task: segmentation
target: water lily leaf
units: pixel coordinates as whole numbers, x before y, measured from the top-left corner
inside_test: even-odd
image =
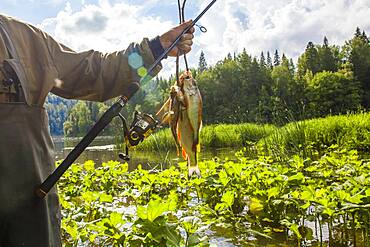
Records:
[[[367,192],[365,192],[367,197],[370,196],[370,188],[369,188],[365,191]]]
[[[226,191],[228,192],[224,193],[221,199],[222,202],[226,203],[227,206],[230,207],[234,204],[234,191]]]
[[[298,173],[294,175],[289,177],[288,180],[289,181],[300,181],[304,180],[305,177],[304,176],[302,172],[298,172]]]
[[[360,194],[356,194],[358,195],[355,195],[349,198],[348,201],[355,204],[360,204],[362,201],[362,199],[364,196]]]
[[[298,199],[300,195],[300,193],[296,190],[290,193],[293,198],[297,198]]]
[[[99,197],[100,196],[98,192],[86,191],[87,192],[83,192],[81,195],[84,201],[89,204],[90,203],[97,200]]]
[[[218,211],[225,209],[227,207],[226,203],[217,203],[215,207],[215,210]]]
[[[100,202],[112,202],[113,200],[113,196],[109,195],[105,193],[102,193],[99,198]]]
[[[249,206],[249,211],[254,214],[257,214],[262,211],[264,207],[260,200],[256,198],[251,198],[251,200]]]
[[[95,169],[95,164],[93,160],[89,160],[85,162],[83,166],[86,171],[90,171]]]
[[[333,209],[329,208],[325,208],[323,211],[323,213],[329,215],[327,216],[332,216],[335,212]]]
[[[138,206],[137,209],[137,216],[142,219],[144,220],[146,219],[152,222],[158,217],[162,215],[164,213],[171,210],[173,207],[173,203],[167,202],[162,203],[160,200],[151,200],[148,204],[147,206]]]
[[[123,224],[125,222],[122,218],[122,214],[121,214],[117,212],[112,212],[110,215],[110,221],[113,226],[116,227],[120,224]]]
[[[288,226],[289,230],[290,230],[294,233],[298,240],[302,239],[302,235],[300,234],[299,227],[297,224],[292,224]]]
[[[231,178],[228,178],[227,172],[225,170],[221,170],[219,174],[219,180],[223,186],[225,186],[229,183],[230,179]]]
[[[313,194],[309,191],[306,190],[302,192],[301,195],[301,199],[309,201],[312,201],[314,199]]]
[[[348,200],[350,196],[350,194],[343,190],[338,190],[337,192],[336,190],[336,195],[339,199],[341,201]]]
[[[166,227],[166,240],[167,238],[166,245],[168,247],[179,247],[180,245],[181,240],[181,236],[179,232],[175,230],[177,229],[176,228],[168,225]]]
[[[305,210],[312,204],[310,202],[306,202],[305,204],[300,207]]]
[[[302,237],[306,239],[307,240],[313,240],[314,238],[313,233],[313,229],[310,228],[305,226],[299,226],[299,228],[298,229]]]
[[[268,199],[271,199],[269,198],[274,197],[279,194],[280,190],[278,187],[275,187],[271,188],[267,191]]]
[[[73,224],[73,226],[67,225],[65,228],[66,232],[72,237],[72,239],[76,240],[78,237],[78,233],[77,224]]]
[[[201,242],[199,237],[198,234],[193,234],[189,236],[188,241],[188,245],[186,245],[190,247],[193,246],[197,246]]]

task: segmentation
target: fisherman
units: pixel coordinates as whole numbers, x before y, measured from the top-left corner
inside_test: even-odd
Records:
[[[191,22],[186,22],[151,40],[145,38],[139,43],[131,43],[127,49],[113,53],[105,54],[95,51],[76,52],[57,42],[47,34],[33,26],[0,14],[0,202],[0,247],[16,247],[21,246],[40,247],[49,246],[56,247],[61,246],[60,227],[61,216],[57,193],[54,188],[43,201],[34,195],[34,189],[54,170],[53,145],[49,132],[47,115],[43,105],[47,94],[51,92],[64,98],[97,101],[104,101],[125,93],[129,85],[134,82],[140,82],[143,73],[162,53]],[[191,50],[194,28],[191,28],[189,32],[183,36],[178,46],[170,50],[169,56],[176,56],[178,51],[185,54]],[[156,75],[161,70],[161,65],[157,65],[152,75]]]

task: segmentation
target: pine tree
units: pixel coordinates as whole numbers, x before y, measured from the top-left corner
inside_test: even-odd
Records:
[[[227,58],[228,60],[232,60],[232,56],[230,52],[229,52],[227,56]]]
[[[261,52],[260,59],[260,66],[266,66],[266,62],[265,57],[263,52]]]
[[[267,65],[271,70],[273,66],[272,63],[272,61],[269,50],[267,53]]]
[[[364,42],[369,43],[369,40],[364,30],[363,31],[361,37],[364,41]]]
[[[320,63],[319,58],[318,51],[314,44],[311,42],[309,42],[306,48],[305,52],[304,56],[305,55],[306,68],[312,71],[313,73],[314,74],[318,72],[319,72]]]
[[[319,71],[330,71],[334,72],[338,70],[337,61],[337,60],[334,55],[328,41],[327,37],[325,36],[323,41],[323,45],[322,46],[318,48],[318,53],[319,57],[320,65]]]
[[[282,63],[289,61],[288,60],[283,52],[282,59]]]
[[[357,27],[355,33],[355,37],[359,37],[358,38],[362,36],[362,35],[361,31],[359,27]]]
[[[275,50],[274,59],[274,66],[279,66],[280,64],[280,58],[278,52],[278,50]]]
[[[366,36],[366,41],[365,39],[365,35],[361,32],[359,28],[357,28],[354,36],[351,40],[347,42],[343,49],[345,52],[346,59],[353,65],[353,70],[355,78],[360,81],[364,94],[363,93],[362,105],[366,108],[370,108],[370,47]]]
[[[202,72],[206,70],[207,68],[207,63],[205,57],[205,55],[203,51],[202,50],[199,58],[198,68],[200,72]]]

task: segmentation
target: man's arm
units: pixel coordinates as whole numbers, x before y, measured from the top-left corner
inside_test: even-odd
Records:
[[[144,39],[140,44],[134,43],[130,44],[128,48],[122,51],[106,54],[92,50],[84,52],[75,52],[54,41],[54,40],[48,37],[47,41],[51,56],[58,73],[52,92],[60,96],[67,98],[82,99],[96,101],[103,101],[121,95],[130,83],[140,81],[140,76],[155,60],[152,52],[150,48],[148,39]],[[154,72],[156,74],[160,71],[161,67],[159,65]]]
[[[52,92],[60,96],[67,98],[81,99],[97,101],[103,101],[121,95],[130,83],[137,82],[145,75],[147,70],[164,49],[168,47],[171,43],[190,23],[190,21],[172,29],[154,40],[143,39],[141,43],[131,43],[128,48],[122,51],[106,54],[92,50],[78,53],[60,44],[49,37],[46,40],[52,58],[55,66],[58,73],[58,77]],[[192,43],[194,29],[191,29],[190,33],[185,35],[179,45],[179,48],[185,53],[190,51]],[[162,66],[158,65],[153,72],[155,76],[160,70]],[[169,55],[174,56],[177,52],[177,48],[171,51]]]

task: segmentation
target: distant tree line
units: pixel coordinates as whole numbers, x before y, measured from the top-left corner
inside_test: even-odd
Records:
[[[342,46],[330,45],[328,40],[325,36],[322,44],[308,43],[304,52],[299,57],[296,65],[284,54],[276,50],[272,55],[268,52],[262,52],[258,58],[250,55],[245,50],[238,54],[229,55],[224,59],[213,66],[207,66],[205,53],[201,52],[198,68],[193,70],[202,94],[204,111],[203,120],[205,124],[218,123],[239,123],[243,122],[270,123],[281,125],[291,121],[324,116],[330,114],[338,114],[370,108],[370,49],[369,38],[364,31],[357,28],[353,37]],[[158,77],[142,87],[131,101],[131,105],[125,109],[125,114],[130,116],[134,110],[138,110],[154,114],[161,106],[169,95],[169,88],[176,81],[173,76],[168,79]],[[96,103],[80,101],[72,107],[68,117],[64,123],[64,135],[69,136],[76,136],[84,134],[111,103]],[[53,134],[61,132],[61,126],[70,105],[58,108],[51,106],[50,125]],[[120,124],[116,122],[105,134],[111,134],[120,129]]]

